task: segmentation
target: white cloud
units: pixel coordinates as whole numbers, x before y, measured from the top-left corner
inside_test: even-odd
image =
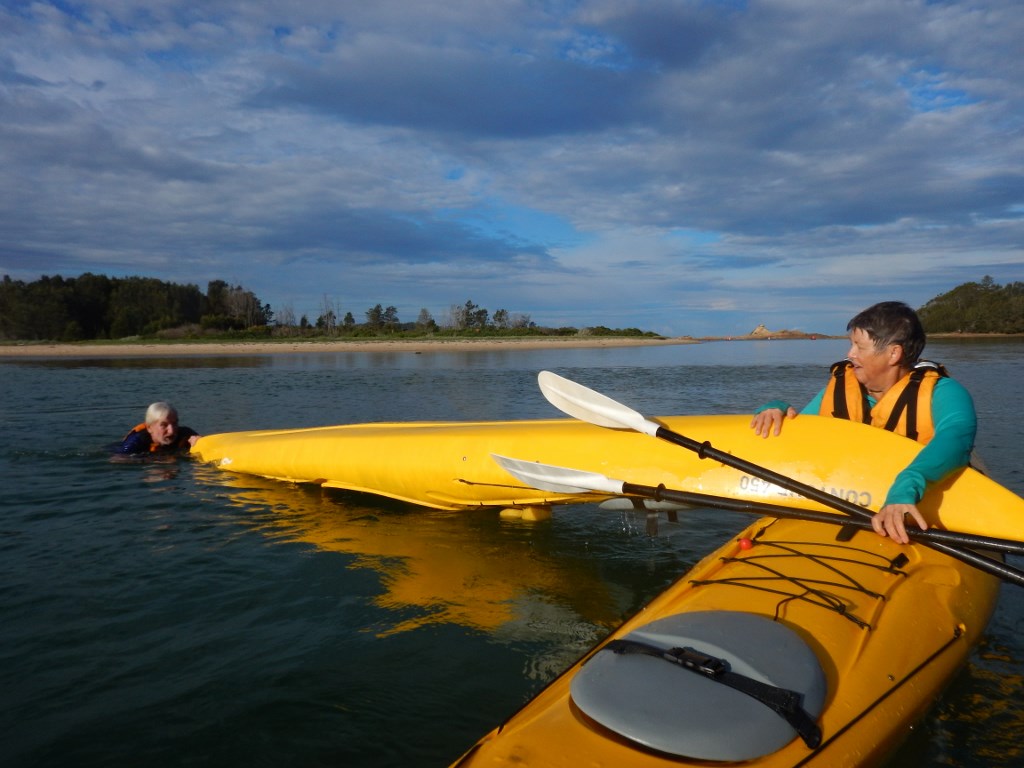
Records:
[[[261,300],[315,315],[324,294],[346,297],[356,315],[376,303],[398,305],[404,320],[471,299],[483,307],[528,313],[541,324],[637,326],[674,334],[741,333],[759,323],[841,333],[849,314],[882,297],[918,304],[967,280],[1024,281],[1024,138],[1021,134],[1024,18],[1011,0],[964,3],[802,1],[529,3],[513,0],[355,3],[138,3],[108,0],[61,6],[44,3],[0,8],[0,233],[0,272],[28,281],[42,274],[135,273],[201,285],[218,277],[254,290]]]

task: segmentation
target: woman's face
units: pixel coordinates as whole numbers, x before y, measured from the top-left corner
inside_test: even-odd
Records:
[[[853,364],[854,376],[873,394],[885,393],[900,377],[899,363],[902,356],[902,347],[894,344],[878,349],[873,339],[863,329],[854,329],[850,334],[851,346],[847,356]]]

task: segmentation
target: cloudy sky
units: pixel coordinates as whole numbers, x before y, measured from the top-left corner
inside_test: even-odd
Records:
[[[987,274],[1000,284],[1024,280],[1024,17],[1018,1],[924,2],[917,0],[224,0],[71,0],[64,2],[0,1],[0,273],[28,282],[44,275],[140,275],[201,286],[217,278],[246,287],[274,309],[316,318],[326,301],[362,320],[368,307],[394,305],[405,322],[426,308],[440,321],[464,302],[526,315],[541,325],[636,327],[671,335],[744,334],[757,325],[841,334],[851,314],[880,299],[901,299],[915,305]]]

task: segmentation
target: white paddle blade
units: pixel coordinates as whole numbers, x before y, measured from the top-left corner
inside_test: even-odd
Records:
[[[638,412],[606,396],[577,383],[549,371],[541,371],[538,375],[538,384],[545,398],[558,409],[570,416],[597,426],[613,428],[624,428],[654,436],[659,425],[647,420]]]
[[[507,472],[530,487],[559,493],[572,494],[590,492],[622,494],[623,481],[616,481],[597,473],[571,469],[522,460],[491,454],[493,459]]]

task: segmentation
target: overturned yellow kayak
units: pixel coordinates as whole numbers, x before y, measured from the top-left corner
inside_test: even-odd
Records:
[[[600,473],[632,483],[658,485],[739,499],[773,502],[807,509],[832,510],[750,475],[665,442],[627,430],[610,430],[571,419],[495,422],[416,422],[361,424],[302,429],[235,432],[204,436],[193,449],[193,453],[224,470],[375,494],[430,507],[449,510],[486,507],[523,509],[594,500],[594,495],[559,494],[531,489],[507,475],[492,459],[493,454]],[[749,416],[673,416],[656,419],[668,428],[872,510],[878,510],[896,473],[912,459],[920,445],[882,430],[844,420],[807,416],[790,422],[781,436],[765,440],[752,433]],[[1003,513],[1018,497],[968,468],[930,490],[920,507],[929,522],[954,531],[1017,539],[1024,530],[1023,520]]]

